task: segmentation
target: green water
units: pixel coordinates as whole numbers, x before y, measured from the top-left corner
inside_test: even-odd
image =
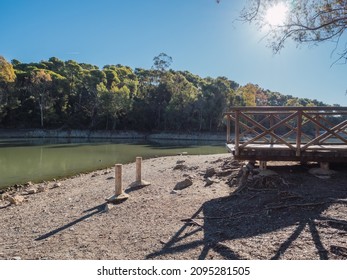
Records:
[[[84,172],[95,170],[112,166],[116,163],[125,163],[134,162],[137,156],[142,156],[144,159],[158,156],[175,155],[186,151],[189,155],[203,154],[210,154],[225,153],[226,150],[223,143],[181,142],[167,142],[154,143],[146,142],[138,143],[130,141],[88,142],[86,140],[79,142],[69,142],[66,140],[53,140],[31,139],[29,140],[0,140],[0,188],[16,184],[22,184],[29,181],[38,182],[55,178],[65,177]]]

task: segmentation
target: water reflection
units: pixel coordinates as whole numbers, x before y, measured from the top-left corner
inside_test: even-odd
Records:
[[[204,141],[181,141],[170,140],[150,141],[128,140],[124,139],[120,140],[76,139],[58,139],[47,138],[43,139],[10,139],[0,140],[0,187],[18,184],[22,184],[29,181],[39,181],[68,176],[79,173],[108,167],[118,163],[126,163],[134,161],[136,156],[141,156],[144,158],[169,155],[175,155],[184,152],[191,154],[206,154],[225,153],[224,143],[220,142]]]

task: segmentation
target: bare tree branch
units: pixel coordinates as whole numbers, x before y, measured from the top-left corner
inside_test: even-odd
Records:
[[[275,53],[279,52],[285,45],[288,39],[291,39],[299,44],[306,43],[316,45],[325,41],[331,41],[335,43],[333,53],[339,56],[334,63],[343,60],[347,61],[347,40],[344,36],[347,25],[347,0],[309,0],[305,1],[293,0],[249,0],[247,5],[242,9],[240,16],[240,20],[244,22],[250,22],[254,23],[261,29],[268,29],[267,37],[270,46]],[[270,8],[280,4],[285,4],[288,9],[285,22],[272,27],[267,21],[266,13]]]

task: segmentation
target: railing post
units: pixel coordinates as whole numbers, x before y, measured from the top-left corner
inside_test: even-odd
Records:
[[[270,129],[274,124],[274,120],[273,116],[274,118],[273,114],[270,114],[270,120],[269,118],[270,124]],[[272,134],[270,137],[270,143],[273,144],[274,142],[274,138]],[[272,131],[273,133],[275,132],[273,131]]]
[[[319,137],[320,133],[320,130],[318,125],[316,123],[315,126],[315,138]],[[315,116],[315,120],[318,122],[319,119],[318,114]]]
[[[238,156],[239,154],[239,148],[240,138],[239,140],[240,134],[240,123],[239,125],[240,119],[240,115],[239,117],[240,112],[241,111],[237,110],[235,112],[235,155]]]
[[[231,130],[230,132],[231,121],[231,117],[230,114],[227,114],[227,134],[226,136],[227,144],[231,143],[230,134]]]
[[[296,147],[296,155],[297,157],[301,155],[301,147],[302,129],[302,110],[298,110],[297,126],[297,130]]]

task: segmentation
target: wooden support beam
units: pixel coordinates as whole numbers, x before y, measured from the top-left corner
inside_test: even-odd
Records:
[[[230,135],[231,129],[231,117],[229,113],[227,116],[227,122],[226,120],[227,124],[226,122],[227,128],[227,134],[226,136],[227,140],[227,144],[231,143]]]
[[[259,164],[259,169],[262,170],[266,170],[267,168],[267,161],[260,161]]]
[[[237,110],[235,112],[235,155],[238,156],[239,154],[240,135],[240,112],[241,111]]]
[[[329,162],[320,162],[320,168],[324,170],[329,170]]]
[[[301,147],[302,129],[302,111],[300,111],[298,112],[297,123],[297,130],[296,147],[296,155],[298,158],[301,154]]]

